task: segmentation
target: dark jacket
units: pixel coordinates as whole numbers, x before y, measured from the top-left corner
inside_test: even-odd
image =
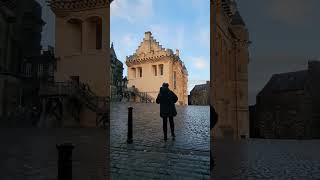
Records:
[[[175,104],[178,100],[178,98],[175,93],[170,90],[170,89],[163,87],[162,86],[156,100],[157,105],[158,104],[160,104],[160,117],[172,117],[177,115],[177,110],[176,112]]]

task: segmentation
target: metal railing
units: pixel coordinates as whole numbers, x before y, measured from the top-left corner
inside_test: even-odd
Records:
[[[39,92],[40,96],[66,96],[75,97],[84,103],[89,109],[95,112],[106,112],[107,110],[106,106],[109,101],[109,97],[104,97],[98,96],[90,90],[89,86],[87,84],[81,83],[75,83],[71,81],[68,81],[64,82],[60,82],[48,83],[44,85],[41,85],[40,90]]]

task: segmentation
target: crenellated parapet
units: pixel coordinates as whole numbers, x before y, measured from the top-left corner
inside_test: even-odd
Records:
[[[138,47],[138,48],[133,55],[129,56],[126,57],[126,62],[127,66],[136,65],[138,64],[151,62],[151,63],[159,61],[169,57],[171,60],[176,61],[182,63],[179,56],[179,50],[177,50],[175,54],[172,49],[167,48],[167,49],[163,48],[159,43],[159,42],[155,40],[151,33],[152,32],[145,32],[145,36],[143,40]]]
[[[93,9],[106,8],[110,2],[109,0],[49,0],[47,1],[52,10],[56,13],[59,12],[78,11],[88,10],[89,9]]]

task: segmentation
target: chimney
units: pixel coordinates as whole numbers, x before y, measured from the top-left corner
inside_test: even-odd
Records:
[[[176,55],[179,56],[179,49],[176,49]]]
[[[143,39],[147,40],[150,40],[151,38],[152,33],[149,31],[147,32],[145,32],[145,38]]]

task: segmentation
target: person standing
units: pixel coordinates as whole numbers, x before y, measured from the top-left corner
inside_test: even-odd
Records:
[[[156,103],[159,104],[160,104],[160,117],[164,118],[163,119],[163,127],[164,139],[166,142],[167,138],[167,121],[169,117],[169,119],[171,134],[173,139],[175,138],[174,127],[174,116],[178,115],[175,107],[175,104],[178,100],[178,98],[174,92],[169,89],[169,84],[167,83],[163,83],[162,87],[161,87],[158,95],[156,99]]]

